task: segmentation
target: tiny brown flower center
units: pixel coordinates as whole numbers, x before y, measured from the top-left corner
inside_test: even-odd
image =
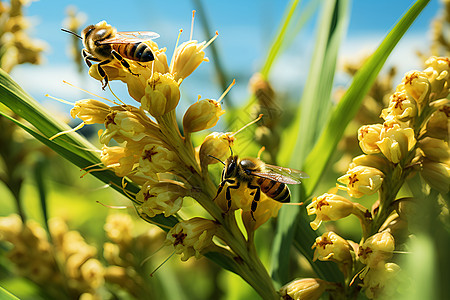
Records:
[[[392,97],[392,102],[395,103],[394,108],[398,109],[403,110],[402,103],[402,102],[406,100],[406,96],[404,94],[400,94],[394,93]]]
[[[172,234],[172,237],[176,238],[175,239],[174,243],[172,244],[175,246],[177,246],[179,244],[183,245],[184,240],[187,235],[188,234],[186,234],[182,232],[181,232],[177,234]]]
[[[329,206],[329,203],[324,199],[319,201],[318,201],[317,205],[317,209],[320,210],[321,210],[321,207],[324,206]]]
[[[416,73],[411,73],[413,74],[408,74],[405,78],[405,84],[409,84],[411,85],[413,80],[417,78],[418,78],[418,74]]]
[[[328,240],[328,238],[327,237],[323,237],[321,241],[317,243],[316,242],[317,247],[323,247],[321,248],[325,249],[327,245],[332,245],[333,243],[332,241]]]
[[[352,174],[354,175],[349,176],[349,181],[348,185],[352,186],[353,188],[354,186],[354,184],[358,181],[360,180],[357,178],[357,174]]]
[[[152,156],[158,153],[158,152],[154,150],[155,148],[156,147],[152,147],[152,148],[148,150],[144,150],[144,153],[142,157],[145,160],[149,160],[147,161],[152,162]]]
[[[363,258],[366,259],[369,254],[373,253],[373,251],[370,247],[364,248],[360,247],[358,252],[358,256]]]
[[[116,125],[117,125],[114,120],[117,113],[118,112],[112,112],[106,116],[105,121],[105,126],[107,126],[111,124]]]

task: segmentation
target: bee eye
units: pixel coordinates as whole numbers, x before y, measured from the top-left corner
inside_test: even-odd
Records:
[[[234,171],[236,168],[236,164],[234,161],[230,163],[227,167],[226,172],[226,176],[229,177],[233,175]]]

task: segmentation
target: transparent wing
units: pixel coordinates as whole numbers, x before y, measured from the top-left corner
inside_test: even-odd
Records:
[[[117,32],[114,37],[100,41],[99,44],[122,44],[135,43],[148,41],[159,37],[160,35],[157,33],[149,31],[131,31],[127,32]]]
[[[275,181],[284,183],[289,184],[301,184],[301,179],[310,177],[305,173],[295,169],[287,168],[266,164],[265,163],[265,168],[264,172],[252,172],[252,174],[256,176],[270,179]]]

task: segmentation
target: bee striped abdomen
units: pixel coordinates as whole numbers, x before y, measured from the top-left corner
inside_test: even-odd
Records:
[[[136,43],[126,44],[115,44],[113,45],[113,49],[115,50],[124,57],[128,59],[140,62],[146,62],[153,61],[154,57],[152,52],[150,48],[147,44],[140,42]]]
[[[259,177],[256,182],[260,187],[262,192],[274,200],[281,202],[290,202],[290,192],[287,185],[281,182],[279,182],[266,178]]]

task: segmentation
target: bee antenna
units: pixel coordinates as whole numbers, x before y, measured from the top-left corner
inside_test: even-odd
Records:
[[[64,28],[61,28],[62,31],[69,33],[81,39],[83,39],[82,36],[81,36],[78,34],[74,32]]]
[[[228,148],[230,148],[231,156],[233,156],[233,152],[231,146]]]
[[[212,155],[207,154],[209,155],[208,156],[217,160],[223,164],[224,166],[225,164],[223,161],[216,157]]]

